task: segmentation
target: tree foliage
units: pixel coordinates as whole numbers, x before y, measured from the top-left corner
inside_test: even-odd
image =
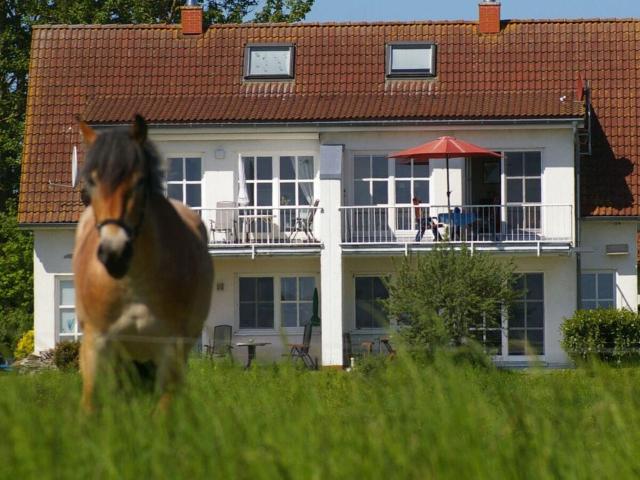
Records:
[[[17,231],[15,204],[18,192],[28,81],[28,69],[32,27],[39,24],[176,23],[180,21],[180,6],[184,5],[184,0],[0,0],[0,211],[3,220],[0,233],[0,249],[11,258],[0,259],[0,314],[0,343],[9,341],[14,345],[16,337],[30,325],[32,316],[31,271],[31,236],[27,233]],[[260,0],[203,0],[205,24],[251,21],[287,22],[303,20],[315,0],[268,0],[261,6]],[[28,249],[28,261],[23,255]]]
[[[410,256],[403,259],[389,285],[389,298],[384,303],[389,314],[406,323],[406,328],[401,330],[406,339],[414,346],[429,349],[444,345],[463,345],[470,336],[470,329],[484,323],[491,327],[498,327],[503,309],[508,308],[518,294],[515,288],[516,276],[513,263],[498,260],[486,254],[472,253],[467,249],[455,250],[448,246],[442,246],[427,254]]]

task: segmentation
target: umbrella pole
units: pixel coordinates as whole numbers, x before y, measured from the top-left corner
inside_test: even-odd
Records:
[[[450,190],[449,169],[449,156],[447,155],[445,156],[446,166],[446,170],[447,190],[447,200],[448,214],[451,215],[450,198],[451,191]]]

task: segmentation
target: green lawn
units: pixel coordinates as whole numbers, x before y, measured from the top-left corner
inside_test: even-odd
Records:
[[[245,373],[239,367],[193,359],[186,388],[166,418],[151,418],[152,400],[148,395],[113,395],[94,418],[84,418],[77,409],[81,383],[78,374],[53,372],[32,376],[0,375],[0,479],[89,478],[174,479],[180,478],[263,479],[348,479],[449,478],[453,479],[636,478],[640,475],[640,368],[523,372],[508,372],[455,366],[444,360],[427,366],[399,358],[385,367],[352,372],[307,372],[281,366],[261,366]]]

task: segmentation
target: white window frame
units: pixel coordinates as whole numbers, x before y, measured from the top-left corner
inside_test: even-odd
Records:
[[[526,319],[524,327],[516,329],[525,331],[525,338],[527,330],[542,330],[542,353],[538,355],[527,355],[526,352],[523,354],[509,354],[509,347],[508,343],[509,339],[509,323],[508,312],[504,312],[503,319],[502,355],[496,356],[499,358],[511,359],[534,358],[543,359],[546,354],[546,346],[545,344],[547,335],[546,326],[546,297],[545,293],[546,285],[546,276],[544,272],[540,271],[529,271],[525,272],[517,272],[518,275],[524,276],[534,274],[538,274],[542,275],[542,296],[543,320],[542,328],[527,328]],[[524,303],[526,312],[526,304],[530,301],[525,298]],[[533,302],[538,302],[541,300],[530,300]]]
[[[280,326],[285,329],[298,328],[305,328],[300,317],[300,304],[311,304],[311,309],[313,304],[313,293],[311,300],[301,300],[300,291],[300,280],[304,278],[313,278],[314,282],[314,287],[318,289],[317,280],[315,275],[301,275],[296,273],[288,275],[284,274],[279,277],[280,293],[278,301],[280,305]],[[285,279],[291,279],[292,277],[296,282],[296,300],[282,300],[282,281]],[[297,319],[295,326],[283,326],[284,314],[284,305],[296,305]]]
[[[580,282],[582,282],[582,276],[585,275],[591,274],[595,275],[595,298],[585,298],[581,287],[580,309],[585,309],[582,303],[589,301],[594,302],[596,306],[595,308],[600,308],[599,303],[603,301],[611,301],[612,303],[611,308],[617,308],[616,283],[617,285],[616,271],[612,270],[582,270],[580,278]],[[611,275],[612,283],[612,299],[599,298],[598,287],[601,275]]]
[[[284,272],[246,273],[236,274],[234,293],[234,313],[236,329],[236,335],[241,336],[278,336],[283,332],[289,335],[297,335],[302,333],[305,328],[300,326],[294,327],[283,327],[282,322],[281,280],[281,278],[288,278],[313,277],[315,281],[315,286],[318,290],[319,303],[321,301],[320,278],[320,272],[299,271],[301,272]],[[257,328],[240,328],[240,278],[272,278],[274,283],[274,321],[273,328],[255,329]],[[314,326],[312,331],[317,332],[321,331],[321,327]],[[320,311],[318,316],[322,317]]]
[[[386,76],[389,78],[428,78],[436,76],[437,54],[437,47],[435,43],[427,41],[416,41],[412,42],[402,41],[391,42],[386,45]],[[393,58],[394,52],[399,50],[430,50],[430,65],[426,68],[417,68],[393,69]]]
[[[313,196],[312,202],[317,196],[315,185],[315,179],[316,165],[315,156],[311,155],[278,155],[278,178],[279,182],[278,187],[278,196],[279,200],[278,205],[283,207],[302,206],[306,206],[310,204],[300,202],[299,188],[301,184],[308,183],[312,184]],[[280,167],[281,159],[286,157],[294,158],[294,179],[283,179]],[[309,179],[301,179],[299,169],[299,160],[306,157],[311,158],[313,166],[313,176]],[[294,185],[295,193],[295,202],[292,204],[282,205],[282,185],[284,184]]]
[[[295,46],[290,43],[254,43],[246,45],[245,49],[244,66],[244,79],[249,80],[264,80],[287,79],[293,79],[295,76]],[[289,51],[288,71],[284,74],[276,73],[252,73],[252,53],[257,51],[268,52],[278,52]]]
[[[387,154],[378,152],[354,152],[352,156],[352,162],[353,171],[352,180],[353,206],[387,206],[391,205],[390,198],[393,193],[389,187],[393,178],[390,171],[390,160]],[[368,204],[357,204],[356,197],[356,182],[366,182],[368,185],[368,189],[372,202]],[[373,183],[382,183],[386,184],[387,201],[385,203],[377,204],[373,204]],[[373,177],[373,157],[381,157],[385,158],[387,165],[386,169],[387,173],[386,177]],[[369,157],[369,171],[367,177],[360,178],[356,178],[356,157]]]
[[[279,163],[279,156],[274,154],[240,154],[244,164],[245,159],[253,158],[254,164],[254,178],[252,179],[247,178],[247,173],[245,167],[245,181],[248,192],[251,189],[251,197],[253,197],[253,203],[248,203],[247,208],[262,209],[270,209],[275,207],[274,203],[274,198],[279,198],[278,179],[277,172],[276,159]],[[257,205],[258,197],[258,184],[271,184],[271,201],[269,205]],[[268,179],[258,179],[258,158],[271,158],[271,177]]]
[[[167,168],[169,168],[169,164],[172,159],[182,159],[182,180],[168,180],[168,176],[165,182],[165,189],[168,198],[169,185],[180,185],[182,188],[182,194],[183,198],[182,202],[194,211],[201,211],[204,207],[203,177],[204,167],[203,169],[204,155],[200,153],[196,153],[192,154],[174,154],[166,155]],[[200,180],[186,180],[186,159],[200,159]],[[187,185],[200,185],[200,206],[192,206],[187,203]]]
[[[532,205],[542,205],[544,197],[543,184],[544,170],[543,153],[542,149],[515,149],[513,150],[502,150],[503,158],[502,172],[503,182],[502,203],[507,206]],[[523,170],[522,175],[517,175],[509,176],[507,170],[507,156],[510,154],[519,154],[524,155],[528,153],[538,153],[540,156],[540,175],[526,175],[523,162]],[[540,201],[534,202],[530,202],[526,201],[526,180],[534,180],[536,179],[540,180]],[[523,200],[520,202],[511,202],[507,200],[508,190],[508,180],[520,180],[521,184]]]
[[[430,167],[428,163],[426,164],[428,175],[427,177],[417,177],[414,172],[416,163],[414,159],[410,159],[411,173],[411,177],[398,177],[396,167],[398,159],[392,162],[393,173],[392,182],[393,186],[392,191],[393,196],[391,204],[395,205],[396,223],[396,230],[401,231],[415,231],[415,226],[416,222],[415,215],[415,206],[412,201],[415,196],[415,181],[426,181],[428,186],[429,193],[426,199],[421,198],[420,206],[426,213],[430,205],[431,186],[430,177]],[[410,203],[397,203],[397,182],[410,182]],[[409,224],[407,229],[400,228],[400,213],[406,209],[410,209],[410,215]]]
[[[77,314],[75,316],[74,332],[66,334],[61,332],[60,325],[63,311],[76,313],[76,309],[75,301],[73,305],[61,304],[62,286],[62,282],[70,282],[73,284],[73,276],[67,275],[59,275],[55,277],[55,325],[56,343],[63,341],[76,341],[82,339],[82,332],[80,329]],[[74,300],[75,298],[75,285],[73,285],[74,290]]]

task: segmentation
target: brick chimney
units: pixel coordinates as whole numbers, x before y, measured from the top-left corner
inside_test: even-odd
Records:
[[[203,8],[194,0],[187,0],[186,5],[181,7],[181,15],[182,35],[199,35],[203,33]]]
[[[483,34],[495,34],[500,32],[500,15],[501,3],[495,0],[483,0],[479,5],[479,22],[478,31]]]

